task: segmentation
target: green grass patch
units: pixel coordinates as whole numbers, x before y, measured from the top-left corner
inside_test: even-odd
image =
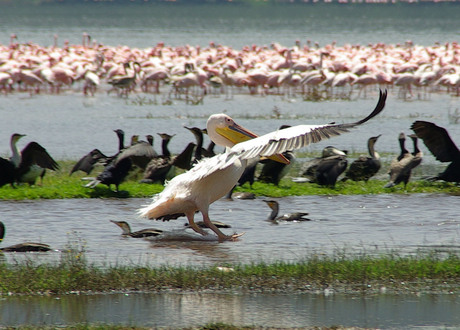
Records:
[[[14,263],[0,263],[0,295],[21,294],[61,294],[98,292],[129,291],[156,292],[166,290],[190,291],[227,290],[246,292],[290,292],[318,290],[325,287],[346,288],[347,292],[351,290],[367,290],[371,288],[384,286],[390,289],[404,290],[430,286],[435,289],[446,285],[450,291],[460,289],[460,256],[453,252],[447,254],[438,252],[422,253],[415,255],[403,256],[393,253],[374,256],[365,254],[350,256],[341,253],[333,256],[313,255],[295,263],[282,262],[227,265],[223,267],[163,266],[156,267],[142,266],[125,266],[121,265],[102,267],[88,264],[82,251],[69,250],[62,253],[62,259],[54,264],[37,264],[31,260]]]
[[[143,184],[139,183],[142,173],[134,171],[120,186],[120,191],[116,192],[101,184],[94,189],[83,187],[88,181],[81,180],[88,175],[80,172],[75,173],[70,177],[68,173],[75,162],[69,161],[60,161],[61,170],[55,172],[47,170],[43,183],[34,186],[20,185],[15,188],[7,185],[0,188],[0,199],[7,200],[42,199],[87,198],[139,198],[150,197],[162,191],[164,187],[160,184]],[[352,181],[338,182],[334,188],[325,187],[309,183],[296,183],[285,177],[278,186],[257,182],[251,187],[247,184],[242,187],[237,187],[235,192],[253,192],[258,196],[277,197],[311,195],[344,195],[367,194],[402,193],[443,193],[460,195],[460,187],[454,184],[444,182],[410,181],[405,190],[403,184],[392,188],[382,188],[388,181],[376,180],[371,180],[367,182],[356,182]],[[102,169],[94,169],[92,175],[96,176]]]

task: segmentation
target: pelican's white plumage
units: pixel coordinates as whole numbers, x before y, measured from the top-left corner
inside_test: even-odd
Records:
[[[199,210],[202,214],[204,223],[218,235],[219,240],[234,239],[240,235],[227,236],[212,224],[209,215],[209,205],[227,194],[236,184],[244,171],[248,160],[263,157],[276,157],[280,161],[288,161],[279,155],[285,151],[297,149],[349,131],[349,129],[365,123],[383,110],[387,95],[386,91],[380,93],[379,101],[371,114],[358,122],[341,124],[309,125],[300,125],[272,132],[259,137],[235,123],[227,114],[216,114],[209,117],[207,124],[207,129],[210,139],[217,145],[228,147],[225,152],[210,158],[203,159],[190,170],[173,178],[161,193],[155,196],[151,204],[139,210],[139,215],[154,219],[171,220],[183,215],[187,216],[190,226],[197,232],[205,235],[206,233],[194,223],[194,214]]]

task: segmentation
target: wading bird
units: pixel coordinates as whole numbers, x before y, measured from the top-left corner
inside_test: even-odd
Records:
[[[50,246],[48,244],[32,242],[23,242],[25,243],[21,243],[6,247],[2,248],[0,248],[0,252],[45,252],[51,250]],[[5,225],[0,220],[0,242],[2,241],[5,235],[6,231]]]
[[[226,152],[201,161],[190,170],[173,178],[161,193],[155,196],[151,204],[139,209],[139,215],[153,219],[165,220],[176,219],[182,215],[186,216],[192,229],[201,234],[206,235],[205,231],[197,226],[194,220],[194,215],[198,210],[202,214],[204,223],[217,235],[219,240],[234,240],[243,234],[236,234],[228,236],[221,232],[211,221],[209,214],[209,205],[227,194],[236,184],[244,171],[249,160],[262,157],[274,157],[286,163],[286,158],[281,156],[282,152],[301,148],[313,143],[345,133],[351,129],[366,122],[378,114],[384,109],[387,93],[381,91],[378,103],[372,113],[363,119],[354,123],[314,125],[300,125],[272,132],[259,137],[236,123],[232,118],[224,114],[215,114],[210,116],[207,122],[207,131],[210,138],[217,145],[226,147]]]
[[[56,162],[41,145],[36,142],[29,142],[20,152],[17,146],[17,142],[26,135],[16,133],[11,136],[10,145],[12,151],[12,155],[9,160],[0,158],[0,186],[8,183],[13,186],[15,182],[20,183],[27,183],[30,185],[34,185],[39,176],[42,181],[45,174],[46,169],[54,170],[58,170],[59,166]]]
[[[312,220],[304,217],[310,213],[305,212],[301,212],[287,213],[280,216],[278,216],[279,210],[279,204],[277,201],[273,200],[264,200],[265,203],[269,206],[272,211],[268,218],[269,221],[277,222],[280,221],[308,221]]]
[[[451,138],[447,130],[433,123],[424,121],[416,121],[411,125],[411,129],[414,131],[418,138],[422,139],[425,145],[436,158],[439,162],[451,162],[444,171],[433,177],[427,178],[433,181],[438,180],[442,180],[450,182],[460,182],[460,151]]]
[[[416,157],[408,151],[405,146],[405,142],[406,138],[404,133],[400,133],[398,138],[401,150],[400,155],[393,159],[390,165],[390,172],[389,170],[390,179],[388,183],[383,187],[387,188],[392,187],[403,182],[405,188],[411,177],[412,169],[419,165],[423,159],[417,155]]]
[[[77,161],[77,162],[73,167],[69,175],[71,175],[75,172],[80,170],[86,173],[86,174],[90,174],[96,165],[108,165],[112,160],[116,158],[119,153],[125,148],[124,143],[124,138],[125,134],[123,130],[117,129],[113,131],[116,133],[118,140],[118,151],[115,155],[111,156],[107,156],[102,153],[99,149],[94,149]]]
[[[129,224],[125,221],[121,221],[109,220],[113,223],[122,229],[122,236],[129,236],[135,238],[141,238],[155,236],[162,235],[163,231],[158,229],[152,228],[148,228],[133,232],[132,233],[131,228]]]
[[[343,151],[336,148],[332,146],[326,146],[322,151],[321,157],[314,158],[304,163],[300,172],[300,175],[306,177],[312,183],[316,182],[316,173],[317,169],[321,162],[330,157],[341,156],[347,157],[347,151]]]
[[[346,172],[343,181],[350,179],[354,181],[367,181],[378,172],[381,167],[380,155],[375,151],[375,144],[380,135],[376,136],[368,139],[368,146],[369,156],[363,155],[351,163],[349,168]]]

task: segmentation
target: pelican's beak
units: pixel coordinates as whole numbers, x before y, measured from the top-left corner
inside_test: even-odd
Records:
[[[243,127],[235,123],[231,125],[221,128],[216,128],[216,132],[223,136],[235,144],[249,140],[257,137],[259,136]]]
[[[235,144],[249,140],[258,137],[258,135],[235,123],[223,128],[216,128],[216,132],[229,140]],[[268,157],[264,157],[261,159],[271,159],[278,162],[286,164],[290,164],[290,161],[286,157],[281,154],[276,154]]]

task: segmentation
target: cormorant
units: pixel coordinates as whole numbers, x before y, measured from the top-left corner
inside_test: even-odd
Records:
[[[119,185],[124,181],[132,167],[132,162],[131,158],[127,157],[119,160],[115,160],[105,167],[102,173],[101,173],[95,178],[83,178],[86,180],[91,179],[91,182],[85,185],[85,187],[94,188],[100,183],[107,185],[110,190],[112,183],[116,187],[115,191],[119,193]]]
[[[316,182],[316,172],[317,168],[321,161],[329,157],[336,156],[346,156],[347,152],[338,149],[332,146],[326,146],[322,151],[321,157],[315,158],[304,163],[301,170],[300,175],[308,178],[310,182]]]
[[[262,160],[260,161],[263,165],[258,177],[258,181],[269,183],[272,183],[278,186],[281,180],[288,172],[295,160],[294,152],[290,151],[286,151],[281,154],[289,160],[289,164],[281,163],[277,161],[269,159]],[[278,130],[286,129],[292,126],[286,125],[282,125]]]
[[[44,252],[52,250],[48,244],[32,242],[23,242],[25,243],[21,243],[6,247],[2,248],[0,248],[0,252]],[[0,220],[0,242],[2,241],[5,235],[6,231],[5,225]]]
[[[174,166],[184,169],[190,169],[192,156],[195,145],[194,143],[189,143],[185,149],[178,155],[172,156],[168,148],[168,144],[173,136],[165,133],[158,133],[162,138],[162,155],[158,155],[152,158],[146,167],[143,178],[140,182],[143,183],[150,183],[159,182],[164,184],[168,174],[173,167]]]
[[[368,138],[368,146],[369,156],[363,155],[351,163],[349,169],[345,172],[345,176],[342,181],[346,181],[348,179],[355,181],[367,181],[378,172],[381,167],[380,155],[375,151],[375,144],[378,139],[381,135],[376,136]]]
[[[412,155],[405,147],[405,142],[406,138],[404,133],[400,133],[399,138],[398,138],[401,150],[400,155],[393,159],[390,165],[390,172],[389,170],[390,179],[388,183],[383,187],[388,188],[397,185],[402,182],[404,183],[404,187],[406,187],[408,182],[409,182],[412,170],[414,168],[420,164],[423,158],[416,156]]]
[[[163,231],[158,229],[152,228],[148,228],[133,232],[132,233],[131,228],[129,224],[125,221],[121,221],[109,220],[113,223],[122,229],[122,236],[129,236],[135,238],[141,238],[155,236],[162,235]]]
[[[308,218],[304,218],[310,213],[303,212],[287,213],[281,216],[278,216],[279,210],[279,204],[277,201],[273,200],[264,200],[265,203],[270,207],[272,211],[268,218],[269,221],[275,221],[273,222],[282,221],[308,221],[312,220]]]
[[[210,221],[218,228],[231,228],[231,225],[229,225],[225,223],[218,221]],[[201,228],[209,228],[205,225],[204,221],[198,221],[194,223]],[[184,226],[185,227],[189,228],[190,226],[190,224],[189,223],[185,223]]]
[[[315,174],[315,183],[325,186],[334,187],[339,176],[346,170],[348,162],[346,156],[347,155],[337,155],[335,156],[331,156],[321,159],[316,169]]]
[[[410,128],[414,131],[418,138],[422,139],[426,146],[439,162],[450,162],[443,172],[433,177],[430,177],[429,180],[443,180],[449,182],[460,182],[460,151],[451,138],[446,129],[430,122],[424,121],[415,121]]]
[[[45,174],[46,169],[54,170],[58,170],[59,166],[56,162],[41,145],[36,142],[29,142],[20,152],[17,146],[17,142],[26,135],[16,133],[11,136],[10,145],[12,151],[12,155],[9,160],[4,159],[2,158],[0,162],[0,186],[8,183],[13,186],[15,182],[20,183],[27,183],[30,185],[34,185],[39,176],[42,181]]]
[[[73,174],[75,172],[80,170],[86,173],[86,174],[90,174],[96,165],[106,165],[109,163],[125,148],[124,143],[124,135],[125,135],[124,131],[120,129],[113,130],[117,134],[118,140],[118,151],[115,155],[111,156],[107,156],[98,149],[94,149],[80,159],[73,167],[69,175]]]

